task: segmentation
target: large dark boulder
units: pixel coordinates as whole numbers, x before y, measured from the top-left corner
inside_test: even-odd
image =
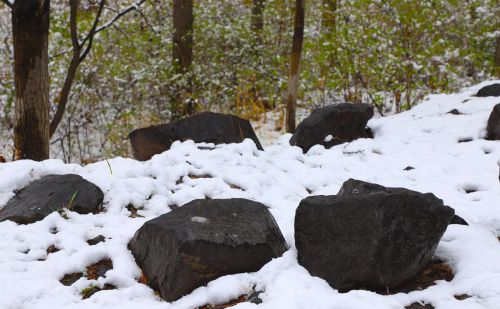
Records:
[[[337,196],[313,196],[302,200],[296,212],[295,223],[295,239],[299,263],[313,275],[323,278],[333,287],[342,292],[362,288],[377,291],[385,291],[401,285],[415,276],[430,261],[441,238],[454,214],[454,210],[446,206],[428,195],[405,189],[391,189],[363,192],[364,189],[378,188],[377,185],[367,184],[359,189],[350,190],[348,183]]]
[[[43,219],[53,212],[66,208],[81,214],[96,213],[101,211],[104,195],[100,188],[78,175],[70,174],[64,175],[48,175],[32,183],[17,193],[0,211],[0,222],[6,220],[10,220],[20,224],[29,224]]]
[[[294,146],[299,146],[305,153],[313,146],[318,144],[328,148],[342,143],[351,141],[360,138],[369,138],[371,130],[366,129],[367,122],[374,114],[373,107],[367,104],[358,104],[344,103],[327,106],[314,111],[300,123],[295,132],[290,140],[290,144]]]
[[[487,139],[492,140],[500,140],[500,103],[495,105],[489,117],[487,125]]]
[[[286,243],[274,219],[266,207],[258,202],[242,199],[215,200],[195,200],[166,214],[145,223],[135,234],[129,245],[131,251],[151,287],[160,293],[161,297],[168,301],[174,301],[213,280],[224,275],[257,271],[272,259],[281,256],[286,250]]]
[[[500,96],[500,84],[496,83],[497,84],[492,84],[484,87],[479,90],[476,96],[481,97],[487,97],[492,96],[496,97]]]
[[[169,149],[174,141],[179,141],[192,140],[197,143],[212,143],[216,144],[235,143],[239,143],[248,138],[252,139],[255,143],[258,149],[263,149],[249,121],[232,115],[209,112],[203,112],[196,115],[174,121],[167,124],[157,125],[134,130],[129,135],[134,154],[137,159],[142,161],[149,160],[153,155],[161,153]]]
[[[338,193],[339,196],[360,195],[369,194],[379,192],[407,192],[411,190],[403,188],[391,188],[376,184],[354,179],[350,179],[344,182]],[[440,204],[443,206],[445,206],[443,201],[431,193],[427,193],[423,194],[418,192],[410,191],[419,194],[423,197],[429,199],[430,202]],[[449,224],[468,225],[468,223],[464,219],[459,216],[455,214]]]

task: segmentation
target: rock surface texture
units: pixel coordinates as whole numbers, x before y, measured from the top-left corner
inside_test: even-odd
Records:
[[[302,200],[296,212],[295,223],[295,238],[299,263],[312,274],[324,279],[333,287],[342,292],[361,288],[379,291],[395,288],[411,279],[429,263],[441,238],[454,214],[454,209],[443,205],[441,201],[432,194],[425,194],[401,188],[387,188],[377,185],[355,180],[348,180],[336,196],[313,196]]]
[[[49,175],[35,181],[17,193],[0,211],[0,222],[6,220],[10,220],[20,224],[29,224],[43,219],[53,212],[66,208],[81,214],[96,213],[101,211],[104,195],[100,188],[78,175],[70,174],[64,175]]]
[[[134,130],[128,135],[136,158],[142,161],[149,160],[153,155],[162,153],[170,148],[173,142],[178,141],[192,140],[197,143],[212,143],[216,144],[235,143],[239,143],[248,138],[253,140],[259,150],[263,149],[249,121],[232,115],[208,112],[203,112],[196,115],[174,121],[167,124],[157,125]]]
[[[487,97],[492,96],[496,97],[500,96],[500,84],[496,83],[496,84],[489,85],[482,88],[478,91],[477,96],[480,97]]]
[[[213,200],[195,200],[166,214],[145,223],[135,234],[129,245],[131,251],[151,287],[160,293],[161,297],[168,301],[174,301],[213,280],[224,275],[257,271],[272,259],[281,256],[286,250],[286,243],[273,217],[265,206],[253,201],[242,199]]]
[[[294,146],[299,146],[305,153],[314,145],[322,145],[327,148],[360,138],[366,138],[373,137],[371,130],[367,130],[366,126],[368,121],[374,114],[373,107],[367,104],[358,104],[344,103],[327,106],[314,111],[300,123],[295,132],[290,140],[290,144]]]
[[[495,105],[489,117],[487,125],[487,139],[492,140],[500,140],[500,103]]]

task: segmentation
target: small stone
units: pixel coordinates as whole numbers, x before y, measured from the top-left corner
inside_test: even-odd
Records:
[[[95,245],[102,242],[105,242],[105,237],[101,235],[97,236],[97,237],[87,240],[87,243],[91,246]]]

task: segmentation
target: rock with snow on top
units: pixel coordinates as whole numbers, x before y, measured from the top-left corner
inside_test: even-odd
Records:
[[[484,87],[479,90],[476,95],[476,96],[481,97],[487,97],[492,96],[496,97],[500,96],[500,85],[499,83],[495,83]]]
[[[376,184],[354,179],[350,179],[345,181],[337,194],[341,196],[358,195],[370,194],[380,192],[402,192],[404,193],[409,191],[414,193],[419,194],[423,197],[429,199],[433,203],[442,204],[440,205],[445,206],[443,201],[437,197],[432,193],[421,193],[403,188],[397,188],[385,187],[381,185]],[[459,216],[455,214],[449,224],[469,225],[464,219]]]
[[[171,122],[167,124],[157,125],[134,130],[128,135],[136,158],[142,161],[148,160],[154,155],[159,154],[169,149],[174,141],[179,141],[192,140],[197,143],[212,143],[216,144],[239,143],[248,138],[253,140],[259,150],[263,149],[249,121],[233,115],[208,112],[203,112],[198,114]]]
[[[282,255],[286,250],[286,243],[275,221],[266,206],[257,202],[243,199],[204,200],[193,201],[166,214],[147,222],[138,230],[129,244],[129,248],[152,288],[159,292],[160,296],[168,301],[174,301],[213,280],[224,275],[257,271],[269,261]]]
[[[344,184],[337,196],[313,196],[302,200],[296,212],[295,223],[295,237],[299,263],[307,269],[311,274],[324,279],[333,287],[342,292],[361,288],[379,291],[394,288],[410,280],[425,267],[432,257],[441,238],[454,214],[454,210],[440,203],[438,199],[421,193],[405,189],[381,188],[377,185],[351,180]]]
[[[101,211],[104,195],[100,188],[78,175],[70,174],[64,175],[49,175],[35,181],[20,191],[11,199],[7,203],[0,211],[0,221],[10,220],[20,224],[29,224],[43,219],[53,212],[66,208],[81,214],[96,213]]]
[[[305,119],[301,122],[290,140],[290,144],[302,148],[305,153],[314,145],[322,145],[326,148],[360,138],[368,138],[373,135],[370,130],[366,128],[367,122],[374,114],[373,107],[367,104],[360,104],[342,103],[328,106],[315,110]]]

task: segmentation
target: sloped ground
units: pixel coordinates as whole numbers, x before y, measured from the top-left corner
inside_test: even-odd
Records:
[[[500,200],[499,166],[500,142],[483,140],[489,113],[500,98],[471,98],[480,86],[455,95],[435,95],[409,112],[384,118],[373,119],[368,123],[375,133],[375,140],[365,139],[337,146],[329,150],[317,145],[305,155],[299,148],[288,146],[289,135],[283,136],[264,152],[257,151],[253,142],[220,146],[196,145],[192,142],[176,143],[172,149],[146,162],[117,158],[89,165],[84,167],[55,160],[40,162],[21,161],[0,165],[0,205],[4,205],[14,195],[13,191],[47,174],[77,173],[100,187],[105,192],[105,212],[97,215],[80,215],[70,212],[66,220],[56,212],[42,221],[29,225],[17,225],[11,222],[0,222],[0,308],[188,308],[228,302],[253,291],[261,291],[262,304],[240,303],[233,308],[402,308],[416,302],[426,303],[438,308],[498,308],[500,303]],[[469,222],[470,226],[450,225],[439,245],[436,256],[452,267],[455,276],[451,282],[441,281],[425,290],[386,296],[362,290],[340,294],[321,279],[311,276],[297,263],[293,234],[294,213],[299,201],[309,195],[335,194],[347,178],[355,178],[388,186],[399,186],[423,192],[432,192]],[[214,281],[176,302],[170,304],[163,301],[149,288],[140,282],[141,273],[127,247],[128,242],[139,227],[146,221],[196,198],[227,198],[232,197],[250,198],[269,206],[291,248],[283,257],[273,260],[256,273],[227,276]],[[113,268],[102,276],[84,275],[71,285],[66,286],[58,281],[68,274],[86,272],[87,267],[109,259]],[[81,295],[96,287],[113,287],[117,289],[98,291],[83,301]],[[103,234],[107,241],[90,246],[87,240]],[[446,114],[456,108],[462,115]],[[409,165],[415,169],[405,171]],[[59,250],[46,250],[52,246]]]

